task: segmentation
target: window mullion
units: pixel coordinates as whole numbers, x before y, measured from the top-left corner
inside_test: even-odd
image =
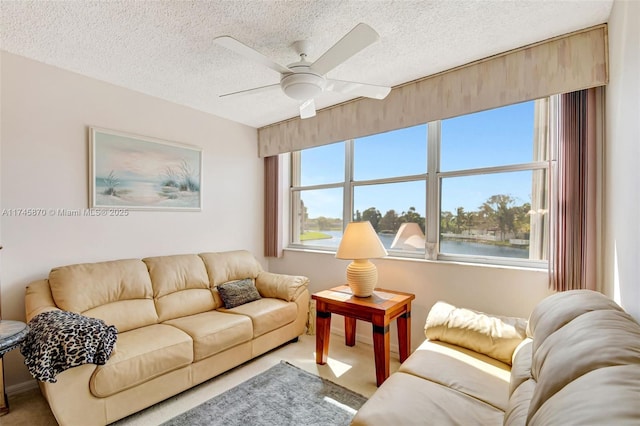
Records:
[[[308,190],[329,189],[334,188],[339,188],[343,186],[344,185],[343,181],[338,183],[321,184],[315,185],[303,186],[291,187],[292,192],[293,191]]]
[[[376,185],[390,183],[409,182],[422,180],[426,180],[427,176],[428,175],[424,174],[419,175],[403,176],[387,178],[374,179],[363,181],[354,181],[352,186],[359,186]]]
[[[480,175],[486,175],[496,173],[501,173],[517,171],[524,171],[548,169],[548,161],[536,161],[527,163],[499,166],[470,169],[440,172],[437,174],[441,178]]]
[[[292,188],[300,186],[301,180],[301,151],[291,152],[291,166],[290,170],[291,176],[291,187],[289,201],[290,199],[290,216],[292,220],[290,222],[290,235],[289,239],[290,243],[296,244],[300,244],[301,224],[300,216],[304,213],[301,211],[300,198],[300,192]]]
[[[441,123],[440,121],[428,123],[427,148],[427,171],[428,177],[427,181],[426,232],[426,237],[425,258],[433,260],[437,259],[438,252],[437,248],[438,244],[438,238],[440,202],[440,179],[438,175],[439,171],[440,161]]]
[[[354,166],[354,142],[352,139],[345,141],[345,175],[343,187],[343,230],[346,228],[347,224],[353,220],[352,216],[353,206],[353,188]]]

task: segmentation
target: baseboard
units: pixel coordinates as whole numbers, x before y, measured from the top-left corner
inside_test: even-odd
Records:
[[[20,383],[9,386],[7,386],[5,390],[8,396],[10,396],[26,392],[33,389],[37,389],[38,385],[37,381],[35,379]]]

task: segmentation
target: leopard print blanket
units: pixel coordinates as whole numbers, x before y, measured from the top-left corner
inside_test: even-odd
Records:
[[[105,364],[110,357],[117,339],[117,330],[115,326],[108,326],[100,319],[90,318],[76,313],[59,310],[55,310],[38,314],[29,321],[29,331],[25,340],[20,349],[25,363],[33,377],[38,380],[53,383],[57,382],[56,375],[72,367],[90,363],[101,365]]]

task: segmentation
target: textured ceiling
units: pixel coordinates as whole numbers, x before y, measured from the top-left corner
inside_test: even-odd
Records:
[[[298,104],[277,89],[264,93],[219,99],[222,94],[280,82],[279,74],[212,43],[212,39],[221,35],[230,35],[283,65],[299,60],[291,45],[295,40],[308,39],[312,44],[308,59],[314,61],[359,22],[367,23],[380,34],[380,40],[328,73],[329,78],[393,86],[518,47],[608,21],[613,0],[421,0],[271,1],[267,0],[194,1],[0,1],[0,49],[255,127],[259,127],[297,116]],[[328,92],[315,99],[318,109],[348,100],[346,96]]]

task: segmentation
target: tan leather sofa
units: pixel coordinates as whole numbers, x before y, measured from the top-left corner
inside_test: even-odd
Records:
[[[529,318],[525,336],[518,340],[522,323],[516,319],[507,319],[436,305],[429,314],[425,328],[428,339],[380,387],[354,417],[353,425],[630,425],[640,425],[640,325],[611,300],[599,293],[586,290],[556,293],[538,304]],[[503,357],[519,341],[509,360]]]
[[[26,290],[26,308],[27,320],[47,310],[61,309],[100,319],[118,328],[118,338],[110,359],[103,365],[86,364],[66,370],[56,377],[57,383],[39,382],[41,389],[60,425],[103,425],[117,420],[179,393],[296,338],[304,332],[309,306],[308,281],[307,277],[282,275],[265,272],[252,254],[246,251],[232,251],[123,260],[66,266],[52,269],[47,279],[31,283]],[[225,309],[216,287],[222,283],[252,278],[262,298],[230,309]]]

